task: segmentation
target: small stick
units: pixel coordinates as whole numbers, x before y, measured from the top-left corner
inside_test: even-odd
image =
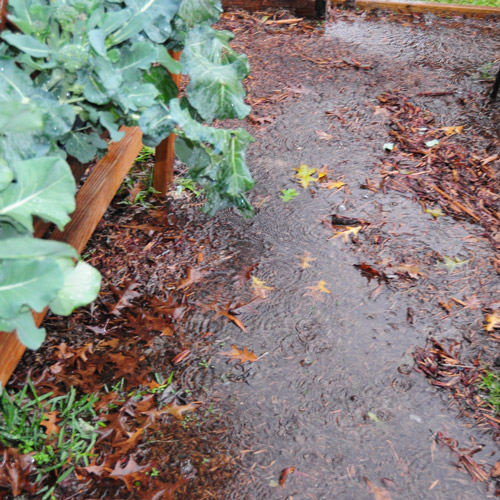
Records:
[[[480,221],[480,218],[473,212],[468,208],[459,202],[455,200],[448,194],[441,189],[437,187],[438,186],[432,184],[430,187],[446,198],[454,205],[469,215],[477,221]]]

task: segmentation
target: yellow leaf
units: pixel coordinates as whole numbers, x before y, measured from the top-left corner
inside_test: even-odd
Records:
[[[333,181],[326,184],[326,187],[329,189],[338,189],[347,184],[341,181]]]
[[[273,290],[273,287],[267,286],[265,281],[263,281],[258,278],[254,276],[251,276],[251,285],[254,289],[255,288],[266,290]]]
[[[463,132],[464,126],[465,125],[460,125],[462,126],[454,126],[446,127],[442,127],[438,130],[440,130],[444,131],[447,136],[453,135],[456,134],[460,134]]]
[[[312,168],[305,164],[301,164],[297,170],[297,174],[294,177],[296,178],[303,188],[307,188],[310,182],[317,182],[319,179],[311,176],[318,171],[316,168]]]
[[[498,311],[496,311],[491,314],[487,314],[485,318],[487,323],[485,327],[486,332],[490,332],[492,331],[496,328],[500,328],[500,315]]]
[[[349,240],[349,235],[353,235],[354,236],[358,234],[362,227],[363,226],[356,226],[354,227],[350,226],[346,226],[344,231],[336,231],[334,236],[330,237],[333,238],[342,237],[345,243],[346,241],[346,244]]]
[[[327,283],[325,281],[321,280],[315,286],[307,287],[310,291],[307,295],[311,295],[315,296],[316,292],[327,293],[329,294],[332,293],[326,286]]]
[[[311,262],[317,259],[313,258],[311,258],[309,252],[306,251],[304,255],[304,256],[301,257],[301,265],[302,269],[305,269],[311,266],[310,262]]]

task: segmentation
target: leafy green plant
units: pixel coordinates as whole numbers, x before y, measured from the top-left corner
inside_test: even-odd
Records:
[[[122,136],[121,125],[140,126],[145,146],[155,147],[173,131],[177,134],[176,153],[188,166],[188,177],[202,189],[207,201],[203,210],[211,214],[222,208],[235,206],[245,215],[252,215],[252,209],[244,194],[254,185],[245,161],[245,151],[252,138],[244,129],[228,130],[210,126],[215,119],[244,118],[251,109],[244,102],[243,79],[250,73],[247,58],[230,47],[232,33],[211,28],[222,10],[219,0],[10,0],[8,7],[9,28],[0,33],[0,331],[16,331],[22,343],[35,350],[44,339],[45,331],[36,327],[29,309],[39,312],[48,306],[56,314],[70,314],[74,309],[95,299],[100,286],[100,275],[95,269],[80,260],[71,247],[63,243],[38,240],[33,237],[33,217],[37,216],[63,229],[75,207],[75,183],[68,164],[68,156],[85,163],[105,154],[108,145],[103,136],[117,142]],[[183,98],[178,98],[176,85],[170,75],[181,72],[190,78]],[[179,63],[168,51],[183,50]]]
[[[494,408],[495,414],[498,414],[500,410],[500,377],[495,373],[486,369],[484,374],[481,380],[478,385],[478,387],[483,393],[483,397],[487,404]]]
[[[21,454],[31,454],[34,460],[36,476],[35,482],[40,483],[49,474],[55,477],[52,485],[42,487],[38,492],[45,499],[50,498],[57,485],[61,482],[80,464],[87,465],[98,436],[97,430],[100,424],[93,407],[98,398],[90,394],[78,399],[74,387],[64,396],[54,396],[51,392],[39,396],[31,382],[16,394],[9,394],[5,390],[0,398],[0,444],[7,448],[17,448]]]

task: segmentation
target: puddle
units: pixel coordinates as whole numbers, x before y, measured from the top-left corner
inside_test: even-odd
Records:
[[[453,29],[431,17],[418,25],[394,23],[350,15],[325,28],[324,36],[244,32],[234,42],[255,60],[250,98],[269,95],[269,89],[301,89],[280,104],[253,108],[259,114],[274,113],[274,123],[254,131],[257,141],[249,150],[249,164],[258,183],[251,196],[260,210],[249,222],[227,213],[205,222],[204,232],[223,223],[236,228],[229,239],[234,257],[219,276],[229,297],[238,302],[234,276],[252,265],[252,274],[272,288],[264,301],[239,316],[248,332],[197,313],[188,320],[189,330],[215,332],[215,345],[225,352],[229,344],[247,347],[261,358],[255,363],[236,366],[215,352],[205,378],[211,385],[210,396],[232,424],[231,436],[220,436],[239,458],[239,474],[215,497],[227,499],[348,499],[389,498],[402,500],[494,498],[457,468],[448,449],[436,445],[434,437],[440,430],[467,446],[474,435],[440,395],[413,369],[412,351],[431,337],[460,339],[467,320],[442,321],[435,298],[438,287],[459,290],[459,277],[435,276],[436,255],[487,256],[488,243],[470,237],[476,229],[447,217],[434,218],[424,213],[411,194],[374,192],[360,188],[367,177],[377,176],[388,135],[384,115],[374,113],[378,94],[399,88],[422,103],[448,125],[464,123],[488,129],[494,136],[496,118],[481,111],[479,105],[465,114],[459,96],[474,92],[478,103],[488,87],[465,74],[498,56],[499,31],[476,22],[453,22]],[[419,264],[426,276],[400,287],[398,279],[386,284],[367,279],[355,266],[372,259]],[[382,228],[387,240],[374,245],[333,237],[333,231],[324,223],[333,214],[362,219]],[[304,190],[293,181],[294,169],[302,163],[317,168],[327,164],[332,180],[340,179],[348,185],[339,191],[316,187]],[[322,67],[303,58],[355,59],[373,69]],[[217,295],[208,279],[192,290],[209,300]],[[480,457],[492,466],[499,456],[487,439]],[[300,195],[287,204],[279,199],[279,190],[295,187]],[[448,96],[429,98],[417,94],[444,87],[452,91]],[[285,35],[300,47],[300,53],[282,48]],[[279,487],[280,475],[288,466],[296,468]],[[222,238],[215,236],[214,251],[226,251]],[[311,258],[311,266],[303,270],[300,261],[307,251]],[[321,140],[318,130],[333,135],[333,140]],[[322,281],[327,292],[312,291]]]

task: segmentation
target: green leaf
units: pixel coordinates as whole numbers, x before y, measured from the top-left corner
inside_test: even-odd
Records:
[[[146,146],[155,147],[173,131],[174,127],[174,123],[168,111],[163,106],[157,105],[146,109],[141,115],[138,124],[144,135],[143,142]]]
[[[155,99],[158,94],[158,91],[154,85],[147,83],[143,84],[139,83],[131,83],[123,86],[122,90],[116,99],[121,105],[123,109],[127,112],[130,110],[138,110],[142,108],[153,106],[155,103]]]
[[[48,45],[42,43],[33,36],[8,32],[3,32],[1,36],[7,43],[32,56],[42,58],[49,56],[53,52]]]
[[[105,48],[106,32],[102,29],[93,29],[88,32],[88,37],[90,44],[97,54],[103,57],[106,57],[106,46]]]
[[[36,350],[41,346],[46,336],[46,330],[43,328],[37,328],[32,315],[30,311],[26,311],[11,319],[10,323],[14,330],[15,329],[19,341],[29,349]]]
[[[41,110],[31,104],[25,104],[15,101],[9,102],[0,102],[0,131],[4,133],[9,132],[13,133],[40,130],[43,126],[43,115]]]
[[[166,104],[172,99],[176,97],[178,93],[178,88],[172,78],[166,70],[159,66],[150,68],[149,73],[144,74],[143,79],[144,83],[150,83],[155,86],[159,93],[158,99],[162,102]]]
[[[173,58],[168,51],[163,45],[157,46],[158,50],[158,58],[157,62],[167,69],[170,73],[175,74],[179,74],[182,69],[181,63]]]
[[[32,216],[37,215],[43,219],[54,223],[62,230],[64,226],[69,220],[68,214],[74,210],[75,206],[74,194],[76,189],[74,179],[68,164],[62,159],[55,157],[45,157],[15,162],[10,165],[15,177],[16,181],[7,188],[0,192],[0,215],[7,216],[19,223],[27,229],[32,230]]]
[[[247,76],[249,72],[248,62],[246,56],[238,54],[230,47],[229,40],[234,36],[228,32],[219,32],[207,26],[201,26],[193,29],[189,32],[186,41],[186,45],[181,58],[183,70],[190,78],[186,91],[189,101],[209,124],[216,118],[222,119],[231,118],[244,118],[250,111],[250,107],[244,103],[245,92],[241,80]]]
[[[83,79],[82,83],[84,86],[83,94],[86,99],[92,103],[98,104],[100,105],[105,104],[109,101],[110,97],[107,92],[105,88],[97,79],[94,75],[90,74],[86,74]]]
[[[290,201],[298,195],[297,191],[295,189],[291,188],[292,189],[285,189],[281,190],[282,195],[280,197],[283,202],[288,202]]]
[[[74,258],[78,258],[78,254],[72,246],[62,242],[22,236],[23,237],[13,237],[1,240],[0,251],[0,260],[15,259],[24,259],[37,260],[49,257],[65,257],[70,259]]]
[[[53,313],[61,315],[69,315],[78,307],[88,304],[96,299],[100,288],[101,280],[101,275],[96,269],[83,261],[79,261],[73,268],[72,262],[64,271],[64,285],[59,291],[57,296],[50,304],[50,308]]]
[[[3,165],[0,162],[0,191],[1,191],[7,187],[13,180],[14,179],[14,175],[12,171],[7,166]]]
[[[114,114],[106,111],[106,112],[98,112],[100,123],[109,131],[111,140],[114,142],[118,142],[125,136],[125,132],[119,132],[118,126],[116,122],[116,118]]]
[[[89,134],[78,132],[71,132],[68,140],[65,144],[66,150],[70,155],[76,158],[83,163],[87,163],[94,159],[98,154],[98,153],[107,149],[107,143],[99,137],[97,133],[93,132]]]
[[[63,274],[55,259],[47,258],[43,260],[16,260],[0,261],[0,317],[10,319],[15,317],[24,305],[38,312],[42,311],[50,301],[56,297],[58,290],[63,286]]]
[[[132,82],[135,80],[136,70],[139,69],[149,69],[152,63],[157,61],[158,57],[158,50],[156,46],[148,42],[138,42],[129,47],[125,46],[121,53],[121,57],[117,65],[117,66],[122,72],[124,80]]]
[[[202,24],[212,24],[217,22],[222,11],[221,0],[183,0],[179,9],[177,16],[185,23],[186,27],[190,29]]]
[[[27,73],[17,67],[13,61],[0,58],[0,100],[5,101],[15,100],[24,103],[29,103],[29,96],[33,91],[33,82]]]

